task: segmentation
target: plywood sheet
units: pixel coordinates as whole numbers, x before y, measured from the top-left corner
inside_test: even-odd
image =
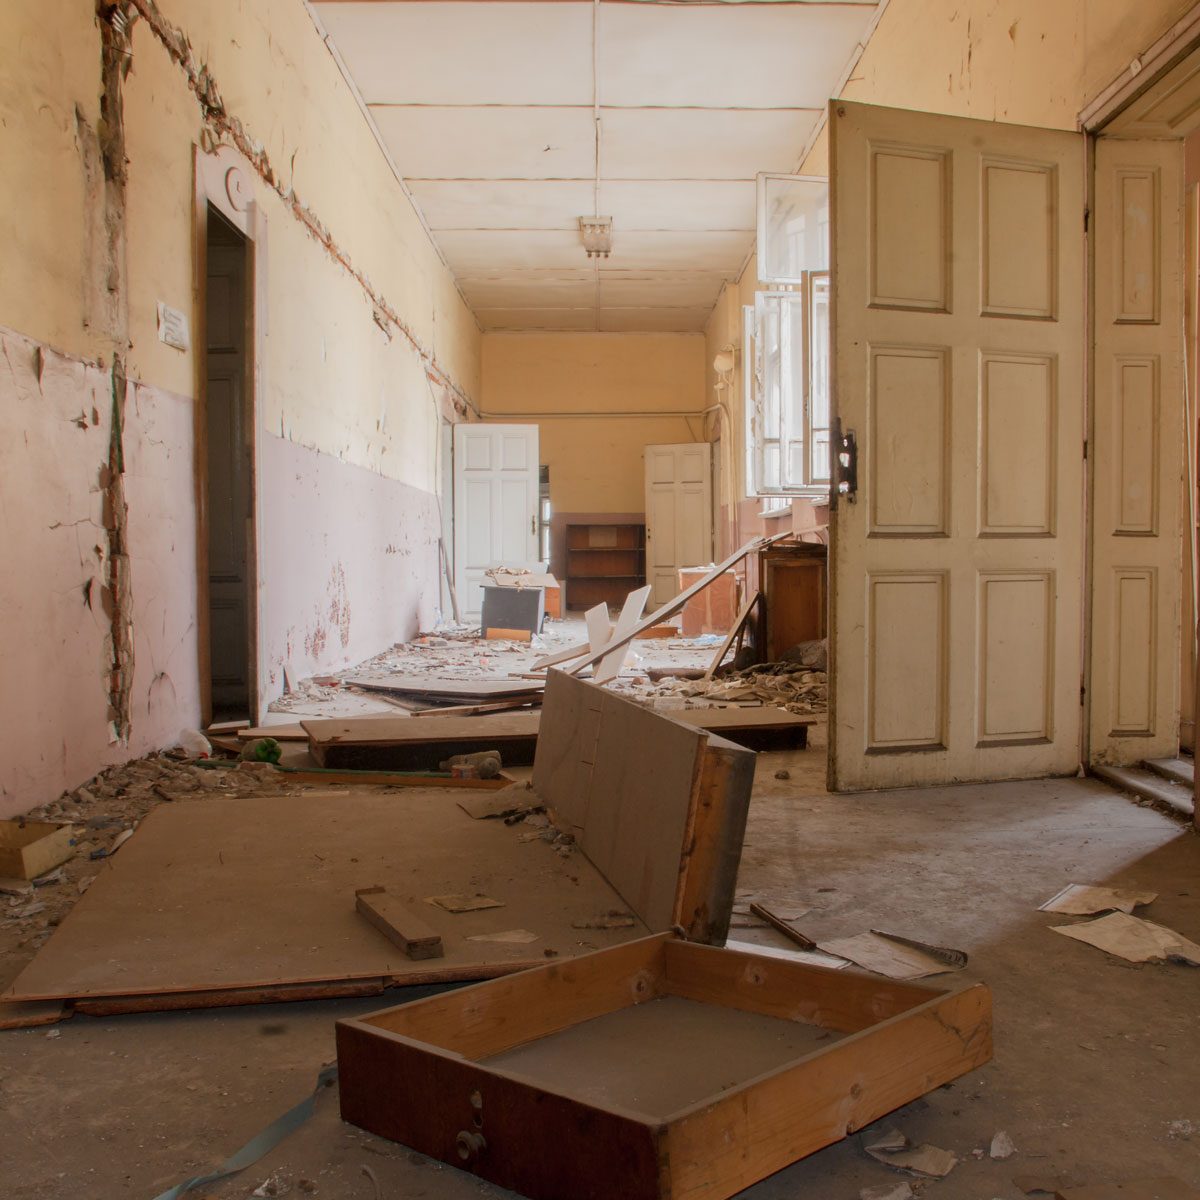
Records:
[[[520,841],[521,827],[469,819],[446,791],[413,791],[397,794],[353,794],[335,801],[274,797],[177,802],[155,810],[95,881],[3,1000],[197,993],[325,981],[389,978],[403,982],[482,978],[543,961],[545,949],[569,956],[584,946],[609,946],[646,933],[645,925],[618,931],[572,929],[573,924],[622,905],[616,892],[578,851],[564,859],[545,841]],[[356,914],[355,890],[379,885],[416,912],[443,937],[445,957],[431,962],[412,962]],[[501,908],[455,915],[425,902],[425,897],[452,892],[482,892],[502,902]],[[538,932],[540,940],[526,945],[471,942],[468,938],[518,927]]]
[[[724,939],[732,897],[733,875],[727,868],[739,858],[755,756],[729,743],[697,729],[560,671],[552,671],[547,684],[544,720],[534,764],[534,789],[635,913],[652,929],[668,929],[679,921],[683,899],[700,904],[710,935]]]

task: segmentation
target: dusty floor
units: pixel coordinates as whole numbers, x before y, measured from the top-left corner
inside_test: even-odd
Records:
[[[1056,919],[1035,909],[1069,879],[1150,887],[1162,895],[1146,915],[1200,939],[1200,840],[1177,824],[1092,782],[1071,780],[845,797],[822,793],[823,747],[761,755],[739,890],[809,914],[799,924],[813,936],[849,934],[877,924],[970,951],[968,978],[986,980],[994,990],[997,1052],[994,1064],[888,1118],[912,1138],[949,1149],[964,1159],[946,1179],[928,1184],[924,1194],[944,1200],[1018,1199],[1015,1176],[1068,1174],[1086,1182],[1170,1173],[1200,1186],[1200,990],[1200,974],[1180,965],[1132,967],[1049,931]],[[132,1196],[150,1200],[170,1185],[215,1165],[308,1092],[321,1065],[332,1058],[334,1019],[384,1006],[380,998],[169,1015],[72,1020],[55,1029],[0,1033],[0,1194],[8,1200],[70,1200]],[[243,1198],[273,1179],[277,1194],[393,1200],[460,1200],[509,1194],[341,1123],[333,1091],[323,1094],[314,1119],[244,1174],[194,1195]],[[857,1197],[860,1189],[903,1178],[864,1156],[857,1136],[813,1156],[744,1193],[748,1200]],[[1006,1162],[972,1158],[1000,1129],[1009,1132],[1019,1151]],[[741,938],[771,941],[772,932],[743,928]]]

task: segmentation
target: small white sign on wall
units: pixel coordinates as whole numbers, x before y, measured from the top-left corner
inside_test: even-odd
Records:
[[[190,338],[187,316],[183,311],[169,306],[161,301],[157,301],[157,312],[158,336],[160,341],[181,351],[187,351],[190,347]]]

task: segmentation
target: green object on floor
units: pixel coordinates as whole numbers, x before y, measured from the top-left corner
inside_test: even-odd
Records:
[[[267,737],[252,740],[241,751],[239,757],[242,761],[261,762],[279,764],[282,754],[282,748],[279,742],[274,738]]]

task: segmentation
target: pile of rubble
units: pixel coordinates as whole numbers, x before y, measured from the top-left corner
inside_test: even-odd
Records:
[[[813,670],[793,662],[756,665],[736,673],[710,679],[693,680],[674,678],[663,679],[654,688],[654,696],[679,696],[690,699],[702,699],[713,702],[759,702],[802,715],[824,714],[827,710],[828,695],[827,674],[822,670]]]

